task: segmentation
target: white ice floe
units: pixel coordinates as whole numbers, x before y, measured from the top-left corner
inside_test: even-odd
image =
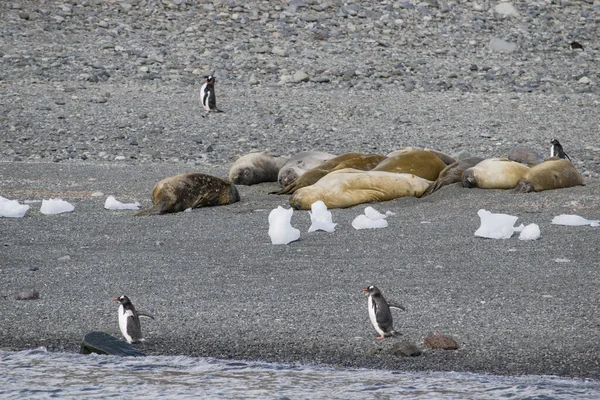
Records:
[[[522,229],[520,234],[519,237],[520,240],[536,240],[540,238],[541,234],[541,233],[540,229],[538,225],[534,223],[533,223],[526,226]]]
[[[551,222],[553,224],[559,225],[576,226],[589,225],[595,227],[600,226],[600,220],[589,220],[577,215],[562,214],[553,218]]]
[[[505,214],[495,214],[480,208],[478,212],[481,222],[480,226],[473,235],[480,237],[496,239],[507,239],[511,237],[515,230],[521,230],[525,227],[520,226],[515,229],[514,225],[519,217]]]
[[[71,212],[74,210],[74,206],[68,202],[61,199],[51,199],[53,198],[47,200],[45,199],[42,200],[42,204],[40,210],[41,214],[58,214],[67,212]]]
[[[19,218],[23,217],[27,211],[31,207],[28,205],[22,205],[16,200],[10,200],[1,196],[0,197],[0,217]]]
[[[365,229],[384,228],[388,226],[388,223],[386,219],[388,216],[395,215],[395,213],[388,211],[384,214],[380,213],[372,207],[369,206],[365,208],[365,214],[357,216],[352,222],[352,226],[357,230],[361,229]]]
[[[140,202],[130,203],[123,203],[117,200],[116,200],[114,196],[111,195],[107,197],[107,198],[104,205],[104,208],[110,210],[138,210],[140,206]]]
[[[331,211],[328,211],[327,207],[323,201],[319,200],[311,204],[311,211],[309,211],[310,218],[312,223],[308,231],[309,232],[313,232],[318,230],[322,230],[328,232],[333,232],[337,224],[332,222],[332,215]]]
[[[300,232],[298,229],[291,227],[291,220],[294,209],[286,209],[278,205],[277,209],[272,210],[269,215],[269,229],[268,233],[273,244],[287,244],[300,238]]]

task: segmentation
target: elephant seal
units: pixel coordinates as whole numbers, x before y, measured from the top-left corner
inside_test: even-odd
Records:
[[[390,153],[386,155],[388,158],[393,157],[396,155],[405,153],[409,151],[418,150],[423,150],[431,153],[435,155],[443,161],[447,166],[457,161],[454,157],[439,151],[431,149],[425,148],[424,149],[418,148],[408,147],[404,147]]]
[[[287,157],[277,157],[272,155],[266,151],[261,152],[255,152],[246,154],[238,158],[231,166],[229,172],[229,179],[233,184],[250,185],[266,182],[273,182],[277,181],[279,171],[283,164],[287,161]]]
[[[517,162],[528,165],[530,167],[534,166],[544,161],[544,160],[540,153],[530,148],[526,147],[516,147],[509,153],[508,158],[509,160]]]
[[[503,158],[494,158],[484,160],[473,167],[466,169],[463,173],[461,178],[462,186],[470,188],[475,187],[485,189],[511,189],[515,187],[517,183],[525,174],[530,169],[526,165]]]
[[[292,207],[296,209],[310,210],[313,203],[319,200],[323,201],[328,208],[344,208],[364,203],[386,201],[401,197],[410,196],[419,197],[427,188],[430,182],[413,174],[397,173],[381,171],[363,171],[350,168],[346,168],[331,172],[312,185],[298,189],[290,198],[289,202]]]
[[[316,167],[308,171],[293,183],[278,191],[269,194],[292,194],[300,188],[314,184],[323,177],[334,170],[348,168],[352,168],[360,170],[370,170],[380,163],[386,157],[381,155],[375,154],[348,153],[335,157]]]
[[[225,180],[212,176],[200,173],[185,173],[166,178],[158,182],[154,187],[152,191],[152,200],[154,205],[151,209],[141,210],[133,215],[140,216],[156,215],[183,211],[189,208],[197,208],[207,206],[225,205],[237,202],[240,198],[237,188],[231,183]]]
[[[335,155],[323,152],[315,151],[304,151],[296,154],[290,157],[283,165],[279,171],[277,181],[283,188],[293,183],[307,171],[318,166],[335,157]]]
[[[541,191],[571,187],[579,185],[584,185],[584,181],[583,176],[579,173],[571,162],[565,159],[551,159],[535,166],[528,170],[522,178],[518,182],[514,190],[516,193],[537,192]]]
[[[385,159],[376,166],[372,171],[380,171],[413,174],[425,179],[432,181],[436,180],[441,172],[447,165],[441,159],[430,152],[425,150],[412,150],[406,152],[400,153]]]
[[[440,173],[437,179],[429,185],[428,189],[423,193],[421,197],[426,197],[444,186],[461,181],[462,174],[467,169],[476,165],[485,159],[479,157],[469,157],[455,162],[445,167]]]

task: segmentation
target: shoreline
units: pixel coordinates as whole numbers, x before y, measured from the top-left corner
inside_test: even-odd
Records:
[[[44,346],[51,351],[77,352],[84,334],[97,329],[120,337],[113,296],[128,294],[138,309],[154,314],[156,321],[141,321],[148,340],[144,350],[148,355],[181,355],[262,361],[311,363],[345,367],[473,372],[506,375],[534,374],[597,379],[598,318],[596,283],[600,276],[592,243],[597,239],[597,228],[556,226],[549,223],[554,215],[573,212],[590,218],[597,212],[600,184],[595,180],[581,187],[521,195],[509,191],[468,189],[453,184],[425,199],[405,198],[370,205],[380,211],[395,211],[388,228],[356,231],[349,224],[367,205],[332,211],[337,231],[308,233],[309,213],[296,210],[291,224],[301,230],[301,240],[287,245],[272,245],[267,235],[269,210],[285,204],[288,196],[266,195],[276,184],[238,186],[242,199],[239,203],[156,217],[133,217],[131,211],[107,211],[101,206],[110,193],[122,201],[137,200],[148,206],[150,188],[158,177],[187,169],[186,165],[130,165],[17,163],[0,163],[0,191],[9,186],[28,194],[19,200],[36,199],[34,188],[62,188],[78,193],[104,192],[100,197],[65,198],[77,207],[72,214],[41,216],[35,203],[23,219],[2,218],[4,236],[1,276],[3,284],[1,346],[19,349]],[[476,212],[480,207],[519,216],[517,223],[538,223],[543,233],[540,241],[485,240],[472,236],[479,224]],[[395,327],[403,336],[379,341],[368,320],[366,302],[360,287],[376,283],[389,301],[403,302],[408,311],[394,314]],[[456,351],[426,351],[419,357],[398,357],[389,354],[394,343],[406,339],[423,349],[422,338],[431,332],[453,336],[462,348]],[[32,285],[40,292],[40,300],[16,301],[13,295]],[[209,171],[223,176],[224,168]]]

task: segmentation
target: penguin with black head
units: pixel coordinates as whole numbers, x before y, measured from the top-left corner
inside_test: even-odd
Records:
[[[114,301],[118,301],[120,304],[118,312],[120,330],[123,336],[128,343],[138,343],[144,341],[141,328],[140,317],[145,317],[154,319],[154,317],[145,313],[138,313],[130,300],[127,296],[123,295],[122,296],[113,298]]]
[[[560,143],[557,139],[552,139],[550,142],[551,146],[550,153],[550,157],[556,157],[564,159],[566,158],[570,161],[572,161],[569,156],[565,153],[561,144]]]
[[[224,112],[217,108],[216,102],[215,87],[215,78],[213,75],[209,75],[206,79],[206,82],[202,86],[200,91],[201,93],[201,101],[204,109],[207,114],[211,112]]]
[[[368,298],[368,309],[370,320],[374,328],[380,334],[375,339],[382,339],[393,335],[396,333],[393,328],[393,317],[390,309],[392,308],[402,310],[406,309],[401,305],[389,304],[383,296],[380,290],[376,286],[372,285],[371,286],[362,288],[362,290]]]

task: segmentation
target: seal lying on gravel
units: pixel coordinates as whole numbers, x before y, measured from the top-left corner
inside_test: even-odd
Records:
[[[323,201],[328,208],[344,208],[364,203],[386,201],[401,197],[410,196],[418,197],[428,188],[430,181],[411,174],[380,171],[363,171],[350,168],[330,172],[314,184],[297,190],[290,198],[290,205],[297,209],[310,210],[313,203],[319,200]]]
[[[485,159],[478,157],[471,157],[457,161],[449,165],[441,171],[437,179],[431,183],[427,190],[423,193],[422,197],[428,196],[442,187],[453,183],[460,182],[463,172],[467,169],[476,165]]]
[[[153,207],[145,210],[141,210],[133,215],[140,216],[156,215],[183,211],[189,208],[197,208],[207,206],[225,205],[237,202],[240,198],[237,188],[231,183],[225,180],[212,176],[200,173],[185,173],[163,179],[156,184],[153,189],[152,194]]]
[[[527,192],[548,190],[564,188],[580,185],[584,185],[584,181],[583,177],[576,169],[571,162],[565,159],[551,159],[535,166],[528,170],[520,180],[515,188],[515,193],[525,193]]]
[[[335,157],[335,155],[323,152],[315,151],[304,151],[296,154],[290,157],[281,168],[278,175],[278,182],[283,188],[293,183],[307,171],[318,166]]]
[[[446,165],[439,157],[428,151],[424,150],[411,150],[411,151],[400,153],[385,159],[374,168],[373,171],[381,171],[413,174],[425,179],[432,181],[437,179],[440,173],[446,166]]]
[[[396,155],[416,150],[423,150],[431,153],[439,158],[447,165],[449,165],[457,161],[455,158],[440,151],[435,150],[426,148],[424,149],[413,147],[405,147],[394,151],[386,155],[388,158],[396,156]]]
[[[359,170],[370,170],[380,163],[386,157],[381,155],[374,154],[350,153],[346,153],[337,157],[333,158],[318,166],[308,171],[293,183],[278,191],[269,194],[292,194],[299,189],[313,184],[332,171],[347,168],[351,168]]]
[[[509,153],[508,158],[509,160],[525,164],[531,167],[540,163],[544,161],[543,157],[536,151],[530,148],[526,147],[516,147]]]
[[[461,178],[462,186],[470,188],[475,187],[485,189],[511,189],[515,187],[517,183],[525,174],[530,169],[526,165],[503,158],[494,158],[484,160],[473,167],[466,169],[463,173]]]
[[[273,182],[277,181],[279,171],[288,158],[286,157],[277,157],[272,155],[268,152],[257,152],[249,153],[238,158],[231,166],[229,172],[229,180],[235,184],[250,185],[266,182]]]

